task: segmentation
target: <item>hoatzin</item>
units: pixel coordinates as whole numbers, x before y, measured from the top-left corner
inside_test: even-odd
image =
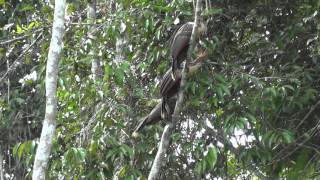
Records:
[[[172,68],[169,69],[164,76],[162,81],[160,84],[160,93],[162,97],[162,102],[156,105],[151,112],[147,116],[143,118],[134,131],[132,135],[137,136],[140,130],[147,125],[156,123],[162,119],[166,118],[166,115],[172,114],[174,110],[176,102],[176,97],[174,97],[177,93],[179,89],[180,85],[181,77],[181,73],[180,64],[186,59],[188,51],[189,43],[192,33],[194,22],[188,22],[180,27],[174,34],[171,41],[170,46],[170,55],[172,59]],[[195,72],[201,65],[203,59],[207,56],[203,54],[194,61],[195,62],[190,63],[189,69],[189,73]],[[204,23],[200,23],[200,27],[198,27],[198,32],[200,36],[206,32],[206,27]]]
[[[177,78],[173,79],[172,74],[172,69],[169,69],[165,74],[161,82],[160,83],[160,93],[162,97],[162,101],[161,116],[163,119],[165,118],[167,117],[165,116],[170,114],[167,112],[171,112],[170,106],[169,108],[167,104],[168,99],[174,96],[178,93],[180,87],[180,83],[182,74],[182,69],[178,68],[175,73],[176,77]],[[197,71],[201,66],[203,61],[207,56],[207,52],[205,52],[198,55],[197,59],[192,62],[188,65],[188,75],[193,73]]]
[[[193,29],[194,22],[188,22],[184,24],[173,34],[170,46],[170,55],[172,59],[172,75],[175,80],[176,77],[176,69],[178,69],[181,63],[186,59],[188,51],[189,44]],[[206,26],[202,21],[199,26],[198,29],[199,36],[205,33],[207,28],[206,27]]]
[[[139,124],[137,126],[132,134],[133,137],[137,137],[139,132],[140,131],[146,126],[152,124],[154,124],[164,119],[165,115],[162,114],[164,113],[169,114],[171,115],[174,111],[175,106],[177,98],[175,96],[179,90],[182,72],[182,69],[178,69],[177,72],[177,78],[173,81],[171,74],[172,73],[172,69],[170,68],[166,73],[163,78],[160,85],[160,93],[162,97],[162,101],[156,105],[148,115],[141,119]],[[189,64],[188,69],[189,69],[188,74],[191,74],[198,70],[202,64],[203,60],[207,57],[207,53],[203,53],[199,55],[197,59]]]
[[[163,103],[162,101],[156,105],[151,111],[148,115],[141,119],[139,123],[132,134],[133,137],[137,137],[138,136],[138,132],[142,130],[145,126],[147,126],[151,124],[154,124],[162,120],[161,113],[162,102]],[[175,97],[171,97],[173,98],[168,99],[168,104],[170,112],[170,114],[172,114],[174,110],[176,102],[176,98]]]

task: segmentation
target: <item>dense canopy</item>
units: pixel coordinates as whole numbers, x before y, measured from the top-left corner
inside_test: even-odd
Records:
[[[275,179],[279,178],[294,179],[319,179],[320,169],[320,46],[319,35],[320,31],[319,2],[308,0],[277,1],[265,0],[204,0],[201,16],[208,25],[206,34],[201,37],[193,55],[194,59],[199,49],[207,50],[208,56],[198,73],[188,76],[182,113],[175,129],[159,179]],[[117,1],[97,0],[96,9],[96,20],[88,20],[87,7],[88,2],[69,0],[67,4],[63,50],[59,65],[57,126],[47,172],[48,179],[112,179],[116,176],[120,179],[146,179],[156,153],[165,122],[145,127],[138,138],[132,138],[131,134],[141,118],[147,115],[160,101],[159,82],[170,67],[170,47],[171,35],[183,24],[194,20],[194,9],[192,0],[121,0]],[[31,179],[33,162],[40,135],[45,106],[45,70],[50,40],[54,5],[52,1],[29,0],[0,0],[0,166],[6,179]],[[92,59],[98,60],[98,79],[92,73]]]

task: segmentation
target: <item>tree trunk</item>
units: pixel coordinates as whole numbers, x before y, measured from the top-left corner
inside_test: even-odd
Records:
[[[4,180],[4,171],[3,162],[3,158],[2,149],[0,145],[0,180]]]
[[[116,44],[116,49],[115,62],[118,63],[122,62],[126,57],[124,50],[128,42],[128,38],[124,24],[123,23],[120,27],[120,35],[121,36],[117,37]],[[116,9],[120,9],[117,6],[115,1],[113,1],[111,7],[116,7]]]
[[[87,7],[87,22],[89,25],[88,38],[91,40],[89,41],[91,45],[90,48],[89,53],[88,55],[92,58],[91,69],[92,77],[96,85],[97,85],[97,81],[101,79],[102,73],[101,63],[97,55],[97,43],[95,43],[95,42],[97,38],[95,34],[96,24],[95,26],[96,14],[96,0],[92,0],[88,2]]]
[[[117,37],[116,44],[116,52],[114,61],[115,61],[117,65],[124,61],[126,58],[126,54],[124,50],[125,50],[128,42],[128,37],[125,26],[124,27],[122,23],[120,31],[120,35],[121,36]],[[122,158],[120,158],[120,159],[115,165],[113,179],[116,180],[120,179],[119,174],[125,163],[124,162]],[[121,144],[125,144],[128,140],[127,135],[126,135],[124,130],[122,129],[120,129],[119,134],[119,143]],[[115,1],[113,0],[111,6],[113,8],[112,11],[117,11],[119,8]],[[125,114],[125,121],[128,121],[128,116],[129,115]],[[124,100],[127,101],[127,100],[128,99]]]
[[[54,18],[53,22],[52,35],[49,49],[48,58],[46,69],[46,77],[45,81],[46,95],[46,105],[45,116],[42,129],[40,140],[37,149],[34,162],[32,179],[37,180],[45,180],[45,172],[47,167],[53,140],[55,132],[57,111],[57,99],[56,95],[58,72],[58,65],[62,47],[62,43],[64,30],[64,26],[65,20],[64,18],[65,14],[66,0],[56,0],[55,3]]]

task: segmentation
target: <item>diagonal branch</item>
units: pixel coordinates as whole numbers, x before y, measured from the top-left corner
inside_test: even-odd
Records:
[[[297,126],[296,129],[297,129],[308,119],[317,108],[320,104],[320,100],[318,100],[316,104],[311,107],[309,111],[304,117],[301,121]]]
[[[198,36],[197,29],[199,25],[200,10],[201,0],[197,0],[195,14],[195,21],[192,33],[190,40],[190,45],[188,51],[188,57],[185,62],[183,67],[180,88],[178,94],[178,98],[174,111],[172,115],[172,120],[165,126],[164,131],[162,135],[160,143],[159,148],[154,161],[148,177],[148,180],[154,180],[158,178],[161,167],[164,161],[164,156],[165,158],[166,151],[169,147],[170,137],[178,120],[182,109],[182,105],[184,100],[184,88],[187,80],[188,64],[188,60],[191,59],[191,55],[196,43],[196,40]]]
[[[42,28],[37,29],[32,32],[29,33],[31,34],[26,34],[22,36],[15,37],[15,38],[2,41],[0,41],[0,47],[2,47],[9,44],[14,43],[14,42],[23,40],[36,33],[41,32],[44,30],[44,27],[40,27]]]
[[[33,47],[40,38],[42,36],[43,32],[41,32],[33,42],[20,54],[14,62],[7,70],[1,78],[0,76],[0,82],[10,73],[15,70],[18,66],[22,64],[22,59],[27,52],[32,48],[30,47]]]
[[[238,148],[236,148],[231,144],[229,142],[225,134],[222,129],[218,128],[220,129],[207,129],[210,136],[215,137],[217,141],[221,142],[225,142],[227,146],[227,150],[228,150],[233,153],[236,157],[240,157],[241,156],[240,151],[242,151]],[[253,172],[255,176],[262,180],[266,180],[269,178],[262,172],[261,172],[259,168],[252,162],[250,165],[250,163],[245,167],[249,170]]]

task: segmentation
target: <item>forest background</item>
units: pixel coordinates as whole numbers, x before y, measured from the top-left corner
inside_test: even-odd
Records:
[[[207,35],[199,40],[199,46],[208,51],[208,57],[198,74],[188,77],[182,114],[172,136],[165,163],[160,173],[160,179],[235,179],[239,178],[264,179],[286,178],[291,179],[313,179],[319,176],[320,144],[319,140],[320,100],[320,44],[319,39],[320,25],[319,11],[320,5],[318,1],[225,0],[207,1],[203,2],[201,15],[208,24]],[[67,2],[63,48],[60,61],[57,93],[58,101],[57,127],[46,174],[49,179],[65,178],[70,179],[134,179],[147,177],[156,153],[163,129],[163,123],[146,128],[138,139],[131,138],[131,134],[139,119],[149,113],[159,98],[159,82],[170,65],[169,40],[174,31],[183,23],[194,20],[194,2],[179,0],[122,0],[116,1],[98,0],[94,6],[92,2],[71,0]],[[0,0],[0,169],[2,179],[30,179],[38,140],[40,136],[45,110],[45,72],[52,27],[54,5],[52,1],[26,0]],[[94,7],[94,16],[90,16],[90,8]]]

